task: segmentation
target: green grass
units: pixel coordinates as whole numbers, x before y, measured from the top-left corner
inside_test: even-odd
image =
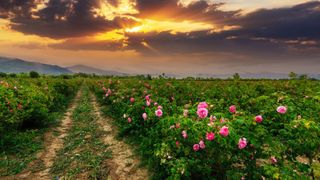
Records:
[[[107,146],[102,142],[103,130],[99,128],[97,123],[92,104],[90,102],[89,91],[87,87],[84,87],[81,99],[72,116],[73,124],[65,140],[64,144],[64,148],[59,151],[56,158],[53,166],[50,172],[56,177],[61,177],[74,178],[81,175],[85,174],[86,177],[93,178],[95,179],[100,177],[106,173],[107,169],[103,165],[104,160],[111,157],[111,152],[107,150]]]
[[[27,170],[35,171],[42,166],[35,162],[35,166],[28,167],[29,163],[36,160],[36,154],[40,151],[44,149],[44,133],[50,129],[48,128],[42,128],[40,129],[29,129],[22,131],[8,131],[4,134],[0,140],[0,176],[7,176],[17,174],[21,172],[27,168],[31,168]],[[49,126],[53,127],[58,125],[65,111],[61,111],[59,112],[51,113],[50,118],[52,124]]]

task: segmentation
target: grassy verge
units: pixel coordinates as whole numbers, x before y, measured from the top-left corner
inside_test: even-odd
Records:
[[[67,137],[65,139],[64,146],[58,153],[52,168],[51,167],[51,172],[55,177],[78,178],[98,178],[106,174],[107,168],[102,166],[103,161],[111,156],[111,152],[107,150],[107,146],[101,141],[104,132],[99,127],[97,123],[92,104],[91,105],[90,100],[89,91],[87,87],[84,87],[82,96],[72,116],[73,123],[72,127],[69,132]]]
[[[0,176],[7,176],[17,174],[25,170],[35,171],[41,167],[28,166],[30,162],[31,162],[37,159],[36,154],[44,149],[44,135],[49,129],[58,125],[63,116],[65,112],[66,108],[64,108],[58,112],[51,113],[49,118],[48,118],[51,123],[50,128],[46,127],[37,129],[26,129],[22,131],[13,131],[4,133],[0,141]],[[69,102],[72,100],[70,98]]]

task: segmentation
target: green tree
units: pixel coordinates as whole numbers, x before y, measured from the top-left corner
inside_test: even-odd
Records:
[[[39,78],[40,77],[39,73],[35,71],[31,71],[29,74],[30,77],[33,78]]]
[[[6,73],[2,72],[0,72],[0,77],[6,77],[8,75]]]
[[[292,72],[289,73],[289,78],[292,79],[297,79],[297,75],[298,76],[296,73]]]
[[[235,73],[233,76],[233,79],[236,80],[240,80],[241,77],[240,77],[239,73]]]

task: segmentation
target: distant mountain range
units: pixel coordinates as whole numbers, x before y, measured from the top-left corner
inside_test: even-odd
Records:
[[[69,67],[61,67],[59,66],[40,63],[35,62],[31,62],[19,59],[0,57],[0,72],[11,73],[21,73],[25,72],[36,71],[42,74],[54,74],[52,75],[64,74],[83,73],[101,75],[108,75],[121,76],[126,75],[128,74],[118,72],[116,71],[103,70],[87,66],[81,65],[77,65]]]
[[[11,73],[20,73],[25,72],[36,71],[42,74],[69,74],[73,72],[65,68],[58,66],[45,64],[34,62],[30,62],[19,59],[14,59],[2,57],[0,57],[0,72]]]
[[[83,65],[77,65],[69,67],[66,68],[74,73],[84,73],[89,74],[106,75],[122,76],[129,75],[127,74],[115,71],[107,70],[103,70],[96,68],[91,67]]]
[[[120,72],[111,70],[104,70],[96,68],[83,65],[77,65],[68,67],[64,67],[53,65],[46,64],[35,62],[31,62],[19,59],[0,57],[0,72],[11,73],[20,73],[25,72],[36,71],[42,74],[51,74],[55,75],[64,74],[83,73],[90,74],[103,75],[124,76],[131,75],[124,73]],[[261,72],[263,73],[240,73],[240,77],[246,79],[284,79],[288,78],[288,74],[282,73]],[[209,78],[218,78],[223,79],[232,78],[232,74],[213,74],[208,73],[204,74],[189,75],[192,77]],[[167,77],[178,78],[184,78],[190,76],[188,75],[170,74],[166,74]],[[320,79],[320,74],[308,74],[309,77],[313,78]],[[151,74],[151,76],[157,77],[161,74]]]

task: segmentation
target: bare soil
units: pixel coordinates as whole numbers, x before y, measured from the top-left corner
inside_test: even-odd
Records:
[[[112,157],[105,162],[106,166],[109,170],[108,179],[115,180],[123,180],[127,179],[136,180],[144,180],[149,179],[149,175],[147,169],[140,166],[140,162],[139,158],[134,155],[130,146],[122,141],[116,139],[117,132],[117,128],[112,125],[113,119],[109,118],[110,117],[104,118],[101,114],[100,109],[96,100],[95,96],[92,96],[92,102],[96,116],[97,116],[97,122],[106,133],[103,139],[104,143],[108,144],[110,149],[112,153]]]

